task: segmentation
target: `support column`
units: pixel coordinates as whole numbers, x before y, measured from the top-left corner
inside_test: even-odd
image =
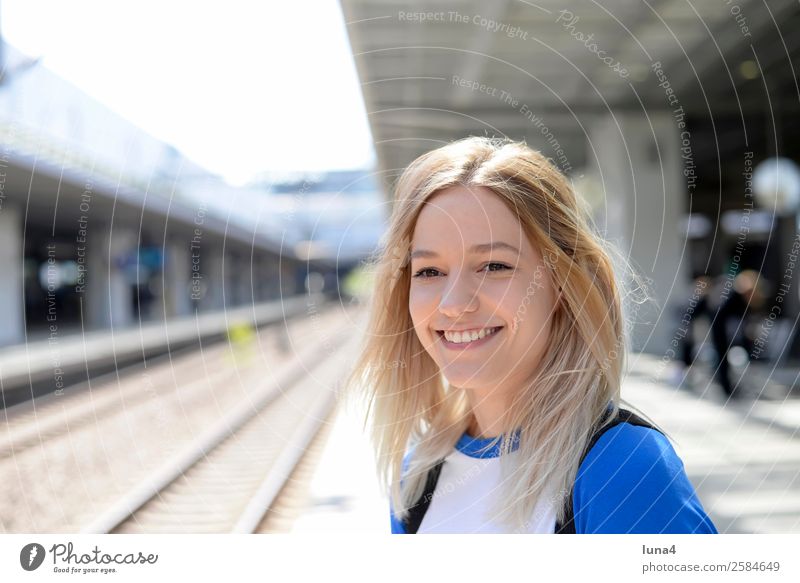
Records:
[[[255,250],[253,254],[252,265],[253,294],[253,303],[259,303],[265,301],[266,297],[266,283],[264,278],[266,266],[266,254],[261,251]]]
[[[165,268],[163,273],[164,285],[164,298],[167,317],[178,317],[185,316],[191,313],[191,296],[192,292],[191,279],[192,268],[189,243],[185,239],[176,238],[167,242],[165,253]]]
[[[221,245],[203,250],[201,260],[202,275],[205,283],[205,296],[201,304],[202,311],[214,311],[223,309],[223,277],[222,254],[222,249]],[[225,292],[226,297],[229,292],[227,286]],[[226,263],[226,271],[231,269]]]
[[[680,133],[675,121],[669,112],[656,112],[648,115],[622,114],[608,115],[594,124],[590,136],[591,142],[588,152],[589,171],[599,183],[605,195],[605,213],[598,221],[599,228],[607,227],[606,238],[614,242],[643,278],[649,278],[650,292],[655,296],[656,306],[651,301],[639,306],[629,303],[625,309],[635,322],[630,330],[633,349],[660,355],[666,354],[675,333],[676,321],[675,314],[687,301],[691,286],[689,257],[682,254],[688,250],[679,226],[687,205],[687,190],[682,172]]]
[[[297,286],[296,279],[297,275],[296,270],[296,263],[290,261],[282,257],[280,265],[280,293],[281,297],[293,296],[297,291]]]
[[[280,276],[280,270],[279,263],[283,260],[278,256],[269,254],[267,258],[264,273],[266,289],[266,300],[278,300],[280,297],[280,284],[279,280]]]
[[[251,255],[249,249],[239,256],[239,305],[252,306],[257,296],[257,291],[255,287],[255,273],[256,269],[255,258],[251,259]]]
[[[241,255],[237,252],[230,252],[226,255],[225,262],[226,307],[231,308],[238,307],[244,304],[244,296],[243,292],[245,275],[244,271],[246,267]]]
[[[88,311],[87,318],[91,328],[122,328],[134,323],[133,296],[133,283],[128,272],[130,264],[135,261],[136,245],[136,236],[134,232],[116,228],[112,232],[109,225],[102,226],[98,225],[93,229],[88,242],[87,293],[84,309]]]
[[[0,335],[0,345],[18,344],[24,342],[24,318],[23,282],[22,215],[20,210],[0,198],[0,246],[0,268],[2,275],[0,279]]]

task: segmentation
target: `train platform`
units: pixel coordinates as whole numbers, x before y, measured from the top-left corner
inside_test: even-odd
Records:
[[[159,321],[146,322],[123,328],[56,334],[51,337],[33,340],[24,344],[4,347],[0,352],[0,406],[7,407],[30,399],[31,395],[36,396],[54,391],[58,393],[66,387],[86,380],[87,376],[118,371],[120,367],[222,337],[238,326],[258,327],[309,314],[318,309],[323,309],[328,300],[320,294],[289,297],[274,301]]]
[[[339,404],[329,438],[326,443],[318,466],[309,485],[309,503],[292,526],[291,533],[336,532],[367,532],[379,534],[389,532],[388,500],[380,490],[375,471],[374,458],[366,434],[362,431],[363,419],[362,410]]]

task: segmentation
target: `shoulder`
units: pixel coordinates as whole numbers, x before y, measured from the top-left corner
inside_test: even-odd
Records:
[[[716,529],[704,510],[685,471],[683,463],[665,436],[655,429],[621,423],[605,432],[587,454],[579,469],[573,497],[576,531],[602,533],[716,533]]]
[[[665,436],[653,428],[638,426],[623,422],[609,429],[601,436],[588,453],[580,466],[579,479],[583,474],[587,477],[614,477],[606,475],[611,468],[622,477],[630,478],[642,474],[644,469],[657,472],[683,469],[683,463]]]

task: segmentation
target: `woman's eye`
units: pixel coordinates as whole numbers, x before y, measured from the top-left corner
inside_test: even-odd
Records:
[[[416,272],[414,276],[416,278],[426,279],[427,278],[434,277],[429,275],[423,275],[432,272],[439,273],[437,269],[431,268],[425,268]],[[488,272],[503,271],[501,270],[511,269],[510,267],[504,264],[496,262],[491,262],[485,265],[484,269],[494,266],[497,268],[493,269],[489,269]]]
[[[489,271],[498,271],[508,269],[510,269],[510,267],[504,264],[496,262],[490,262],[492,263],[489,263],[484,267],[497,266],[499,267],[499,269],[493,269],[495,270],[490,269]]]
[[[433,271],[433,272],[437,272],[437,270],[433,268],[424,268],[415,273],[414,277],[420,278],[424,279],[430,277],[426,275],[421,275],[425,273]]]

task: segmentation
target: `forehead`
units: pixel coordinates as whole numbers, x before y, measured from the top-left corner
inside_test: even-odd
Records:
[[[412,248],[444,242],[456,247],[460,241],[466,243],[483,243],[499,240],[509,243],[521,249],[528,244],[522,226],[516,216],[494,192],[485,187],[475,187],[453,186],[438,192],[429,199],[421,210],[416,223],[412,240]]]

